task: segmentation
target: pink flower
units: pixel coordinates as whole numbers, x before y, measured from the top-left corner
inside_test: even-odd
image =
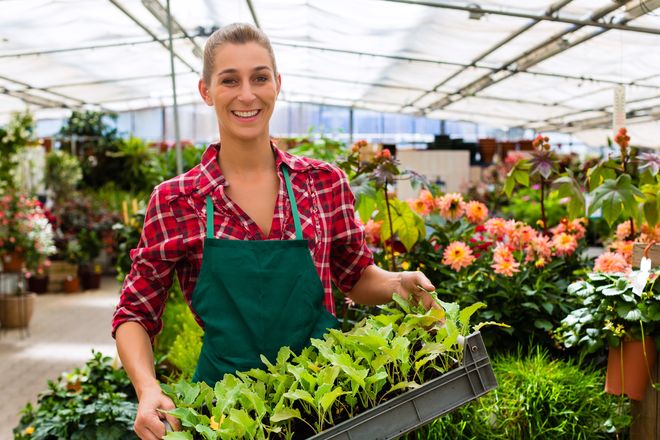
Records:
[[[498,239],[502,238],[508,231],[506,222],[504,219],[495,217],[490,219],[486,222],[484,226],[486,230],[486,232]]]
[[[511,244],[518,249],[522,249],[528,245],[535,238],[537,234],[535,230],[531,226],[527,225],[521,223],[518,228],[513,231],[510,236],[511,240]]]
[[[495,273],[503,275],[508,277],[512,277],[515,273],[519,272],[519,263],[514,260],[503,260],[495,263],[491,267],[494,269]]]
[[[377,247],[380,243],[380,234],[382,223],[382,221],[376,222],[371,219],[364,225],[365,231],[365,238],[368,244],[370,244]]]
[[[633,251],[634,241],[619,240],[612,243],[609,248],[615,252],[623,256],[627,263],[627,264],[632,265],[632,255]]]
[[[470,248],[465,243],[460,241],[456,241],[451,243],[444,251],[442,263],[449,266],[457,272],[459,272],[462,268],[470,266],[475,259]]]
[[[465,204],[465,214],[468,221],[473,224],[479,224],[483,223],[486,219],[488,215],[488,209],[485,204],[477,201],[470,201]]]
[[[631,233],[630,222],[628,221],[624,221],[626,222],[621,223],[617,226],[616,233],[618,240],[624,240],[628,238]]]
[[[594,272],[615,273],[624,273],[628,272],[631,268],[623,256],[617,253],[609,252],[600,255],[596,260],[594,266]]]
[[[463,216],[465,209],[465,203],[461,194],[457,193],[450,193],[440,197],[437,201],[437,205],[440,211],[441,216],[449,220],[455,221],[456,220]]]
[[[429,215],[432,209],[426,202],[421,199],[411,199],[407,201],[412,210],[416,213],[420,215]]]
[[[572,235],[565,233],[561,233],[554,236],[552,243],[556,250],[556,254],[559,256],[568,256],[572,254],[576,250],[577,246],[577,242],[576,238]]]

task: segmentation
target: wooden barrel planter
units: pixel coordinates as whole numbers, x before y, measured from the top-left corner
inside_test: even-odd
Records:
[[[25,328],[28,326],[33,314],[36,297],[36,293],[25,293],[16,295],[0,295],[0,325],[6,329]]]

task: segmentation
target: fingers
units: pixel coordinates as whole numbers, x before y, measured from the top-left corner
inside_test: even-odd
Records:
[[[173,431],[180,431],[181,429],[180,420],[175,417],[165,413],[161,413],[165,418],[169,424]],[[175,409],[175,406],[171,399],[167,398],[168,397],[163,396],[163,402],[160,407],[165,411],[169,411]]]
[[[166,434],[165,427],[158,417],[154,413],[153,417],[146,420],[144,418],[140,419],[139,416],[136,420],[134,427],[135,432],[141,440],[158,440],[163,438]]]

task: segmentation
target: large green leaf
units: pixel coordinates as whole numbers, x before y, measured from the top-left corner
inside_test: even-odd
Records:
[[[591,194],[593,198],[591,205],[589,207],[589,214],[595,212],[598,208],[602,209],[603,216],[610,226],[622,215],[627,218],[629,217],[638,218],[640,213],[638,206],[638,200],[642,200],[644,195],[637,187],[633,185],[629,175],[623,174],[615,180],[607,180],[601,185],[594,190]]]
[[[567,206],[569,217],[572,219],[584,216],[585,214],[585,199],[580,185],[574,177],[571,171],[567,169],[567,175],[556,179],[553,184],[558,186],[558,194],[560,198],[569,197],[569,202]]]

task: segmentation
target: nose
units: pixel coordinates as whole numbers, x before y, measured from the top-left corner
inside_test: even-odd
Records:
[[[252,90],[252,84],[248,81],[244,81],[241,86],[240,91],[238,98],[240,102],[248,103],[252,102],[255,98],[255,96]]]

